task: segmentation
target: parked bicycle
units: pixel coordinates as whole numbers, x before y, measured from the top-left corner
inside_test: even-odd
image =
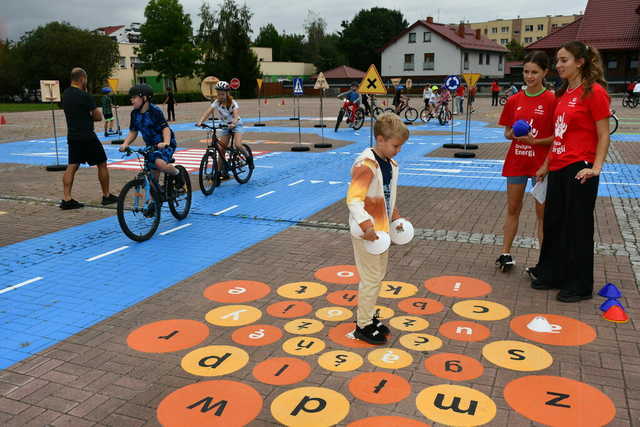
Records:
[[[401,98],[399,111],[398,109],[397,113],[394,108],[389,108],[385,109],[385,112],[391,112],[395,113],[400,117],[404,112],[404,119],[412,123],[419,118],[419,113],[417,109],[412,107],[410,104],[410,98],[403,96]]]
[[[345,99],[339,111],[334,131],[335,129],[336,133],[341,123],[345,116],[347,117],[347,124],[355,130],[359,130],[362,126],[364,124],[365,116],[363,109],[359,106],[354,112],[351,107],[352,103]]]
[[[369,98],[369,102],[373,113],[373,117],[376,119],[382,114],[386,111],[385,110],[377,105],[375,95],[370,95]]]
[[[137,154],[141,164],[141,169],[135,178],[124,185],[118,197],[117,214],[119,225],[126,236],[135,241],[140,242],[145,241],[152,237],[159,225],[160,221],[162,204],[166,201],[172,214],[178,220],[185,219],[190,211],[192,196],[192,189],[189,174],[182,165],[174,165],[181,175],[184,185],[180,188],[176,183],[176,177],[164,174],[164,185],[160,185],[150,166],[149,155],[156,149],[152,147],[145,147],[138,149],[127,148],[125,155]],[[170,163],[176,162],[172,157]]]
[[[202,122],[201,127],[209,130],[209,142],[200,164],[199,173],[199,183],[202,193],[206,195],[211,195],[217,186],[219,186],[222,179],[227,177],[230,171],[238,183],[243,184],[248,182],[252,175],[254,168],[254,161],[251,149],[247,144],[242,144],[241,148],[236,147],[234,143],[234,132],[230,133],[229,146],[225,147],[222,142],[217,138],[216,129],[229,129],[228,124],[214,122],[212,126]]]

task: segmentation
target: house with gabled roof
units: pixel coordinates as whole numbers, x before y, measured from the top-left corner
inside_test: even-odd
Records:
[[[458,75],[464,73],[479,73],[487,77],[503,78],[504,74],[505,56],[508,52],[506,48],[483,36],[480,30],[473,30],[468,24],[450,25],[435,23],[431,16],[424,20],[419,20],[385,44],[381,51],[381,75],[385,78],[399,77],[410,78],[414,81],[431,81],[451,75]]]

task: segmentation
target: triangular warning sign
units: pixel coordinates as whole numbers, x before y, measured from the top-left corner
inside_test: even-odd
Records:
[[[376,68],[374,64],[371,64],[365,76],[361,82],[357,91],[361,94],[369,94],[386,95],[386,89],[384,85],[381,77]]]
[[[321,72],[320,72],[317,77],[314,87],[315,90],[322,89],[329,89],[329,86],[327,81],[323,73]]]
[[[462,75],[466,82],[469,88],[470,87],[474,87],[482,75],[478,73],[464,73]]]

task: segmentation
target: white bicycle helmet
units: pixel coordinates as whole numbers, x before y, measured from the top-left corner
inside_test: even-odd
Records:
[[[218,81],[220,82],[216,83],[215,88],[216,90],[229,91],[230,89],[230,88],[229,84],[225,81]]]

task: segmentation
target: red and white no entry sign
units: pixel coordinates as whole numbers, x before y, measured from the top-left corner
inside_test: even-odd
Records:
[[[240,80],[237,78],[233,78],[232,80],[231,78],[230,85],[231,89],[236,90],[240,87]]]

